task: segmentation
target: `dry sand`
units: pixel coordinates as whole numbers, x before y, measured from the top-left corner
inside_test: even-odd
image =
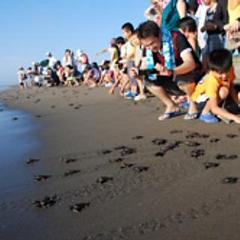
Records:
[[[21,109],[36,117],[36,121],[40,126],[38,137],[42,143],[40,148],[28,158],[36,158],[41,160],[27,166],[26,159],[22,159],[22,163],[32,175],[33,189],[24,188],[21,196],[0,199],[1,222],[0,227],[0,239],[9,240],[31,239],[38,240],[48,239],[67,240],[83,239],[88,240],[126,239],[137,240],[171,240],[175,239],[182,240],[240,240],[240,203],[239,198],[240,186],[240,160],[239,156],[240,128],[237,124],[205,124],[197,120],[188,122],[183,120],[183,116],[168,121],[160,122],[156,120],[163,108],[156,98],[148,98],[145,102],[135,103],[116,96],[109,96],[105,88],[89,90],[83,87],[76,88],[40,88],[20,92],[15,89],[0,94],[0,101],[4,101],[12,108]],[[48,179],[34,183],[34,175],[51,175]],[[40,202],[47,196],[51,198],[47,208],[41,208],[46,202]],[[226,177],[237,177],[232,181],[223,182]],[[72,211],[71,206],[75,206],[76,211]]]

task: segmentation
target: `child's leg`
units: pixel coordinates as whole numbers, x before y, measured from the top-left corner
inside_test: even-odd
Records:
[[[227,98],[229,94],[229,89],[226,87],[221,87],[218,92],[218,97],[219,95],[218,102],[219,103]],[[208,101],[202,111],[202,114],[206,114],[211,112],[211,110],[209,102]]]
[[[121,79],[121,85],[120,94],[123,94],[126,89],[130,89],[130,86],[129,77],[125,74],[124,73]]]
[[[138,78],[139,79],[136,79],[139,90],[140,97],[141,96],[145,96],[144,88],[144,84],[142,79]]]
[[[196,85],[194,82],[189,82],[191,83],[179,83],[178,86],[181,90],[185,92],[188,98],[189,106],[188,113],[191,114],[196,113],[198,112],[196,104],[191,100],[191,97],[195,89]]]
[[[221,87],[219,90],[219,96],[220,100],[224,100],[228,97],[229,93],[229,89],[226,87]]]

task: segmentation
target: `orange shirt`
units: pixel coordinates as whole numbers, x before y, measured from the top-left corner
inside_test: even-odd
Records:
[[[215,78],[215,77],[211,71],[206,75],[205,76],[197,85],[194,92],[191,97],[193,101],[197,102],[201,102],[201,99],[218,98],[218,94],[220,87],[228,87],[226,88],[230,89],[230,87],[235,78],[234,68],[232,67],[229,72],[228,75],[228,77],[226,81],[222,81]]]

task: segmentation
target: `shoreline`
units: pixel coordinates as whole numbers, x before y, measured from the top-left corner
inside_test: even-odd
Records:
[[[30,114],[41,126],[37,134],[43,142],[40,149],[35,151],[29,158],[37,158],[41,161],[27,166],[23,160],[22,165],[31,176],[28,183],[36,188],[24,196],[18,196],[4,202],[0,199],[0,211],[3,215],[4,222],[0,224],[0,239],[6,239],[61,239],[157,239],[216,239],[238,239],[240,232],[238,225],[240,205],[238,201],[239,189],[239,180],[234,184],[221,183],[225,178],[231,176],[240,178],[239,145],[240,134],[238,125],[221,123],[212,125],[196,121],[186,122],[181,117],[163,122],[157,121],[157,117],[163,108],[156,98],[150,98],[143,102],[135,103],[116,96],[108,96],[106,89],[101,88],[89,90],[83,87],[65,88],[30,89],[20,94],[17,89],[12,89],[0,94],[0,99],[5,99],[6,104],[14,109],[20,109]],[[47,196],[53,197],[53,205],[45,209],[36,207],[33,203]],[[40,174],[49,175],[48,179],[37,182],[33,178]],[[79,203],[86,205],[80,210],[72,207]],[[216,159],[219,154],[232,158]],[[210,162],[215,164],[206,165]]]

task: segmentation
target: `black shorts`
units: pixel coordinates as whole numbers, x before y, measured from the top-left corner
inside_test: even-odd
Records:
[[[180,89],[179,88],[177,84],[173,80],[172,76],[158,76],[156,80],[153,81],[151,80],[146,79],[146,85],[149,86],[159,86],[163,88],[168,94],[173,95],[181,96],[186,94]]]
[[[192,82],[196,83],[201,80],[202,76],[196,72],[192,72],[187,74],[181,75],[179,75],[173,78],[172,76],[158,76],[156,80],[154,81],[146,79],[146,84],[148,85],[152,85],[159,86],[163,87],[166,92],[171,95],[178,95],[176,96],[186,95],[186,93],[182,91],[179,87],[179,85],[183,84],[194,83]]]
[[[193,83],[198,83],[201,79],[203,76],[203,74],[202,74],[197,71],[195,71],[185,74],[181,75],[177,75],[174,80],[178,85],[182,84]]]

